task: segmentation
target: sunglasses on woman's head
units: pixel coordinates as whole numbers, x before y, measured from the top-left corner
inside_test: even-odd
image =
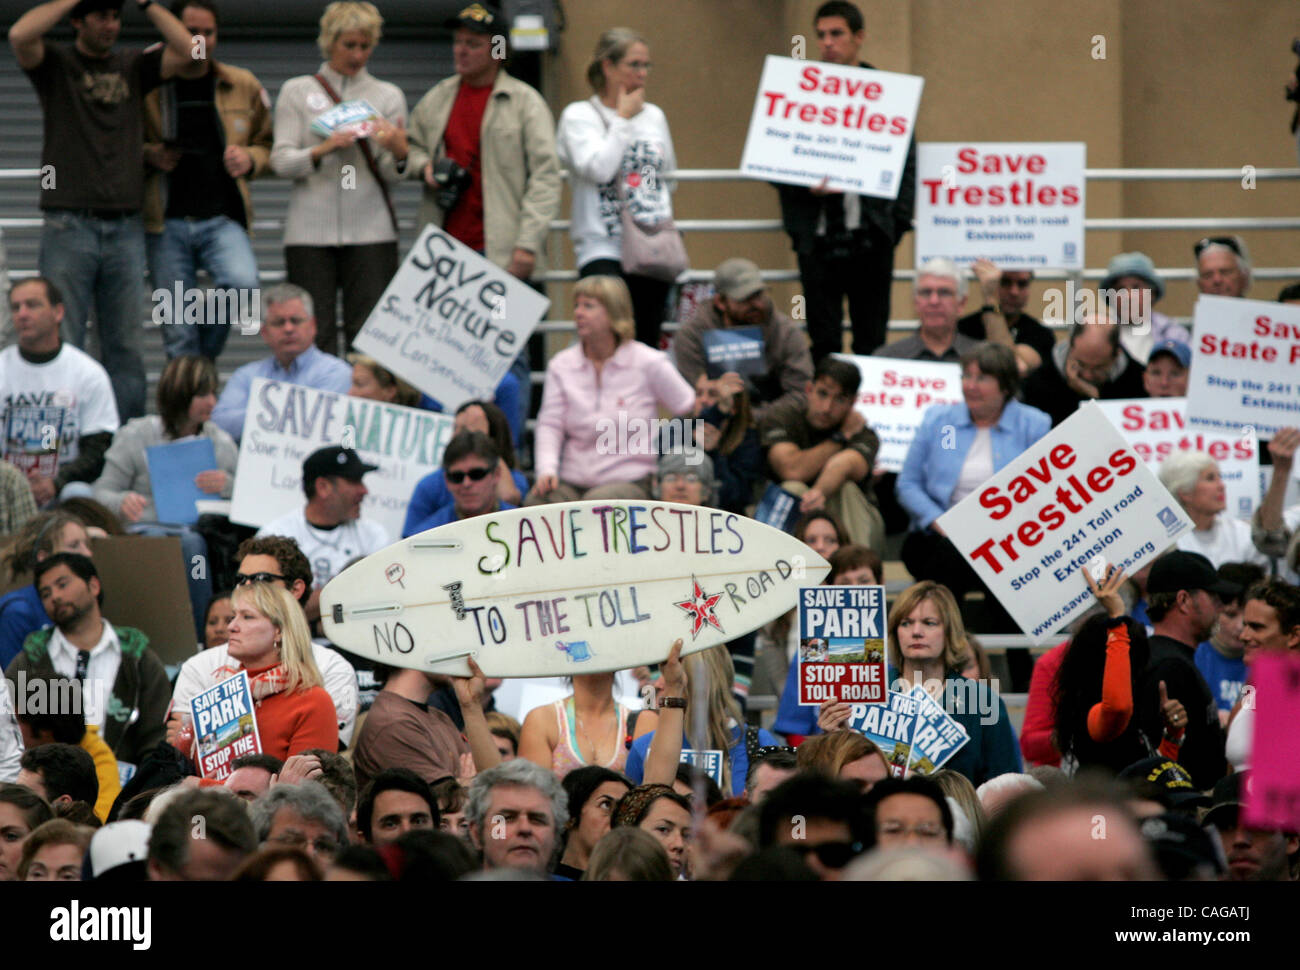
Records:
[[[446,479],[452,484],[458,485],[463,483],[467,477],[472,481],[477,482],[482,480],[490,473],[491,469],[483,467],[473,468],[473,469],[458,471],[450,471],[446,473]]]
[[[236,573],[234,583],[237,587],[256,582],[286,581],[284,576],[268,572],[258,572],[250,574]]]

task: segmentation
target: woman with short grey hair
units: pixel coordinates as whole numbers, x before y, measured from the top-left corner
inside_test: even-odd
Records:
[[[1227,510],[1226,487],[1217,461],[1204,451],[1181,450],[1173,453],[1159,466],[1158,475],[1161,482],[1178,501],[1193,523],[1194,528],[1181,536],[1176,545],[1179,550],[1198,553],[1206,557],[1216,569],[1225,562],[1253,562],[1269,569],[1271,560],[1253,544],[1249,522],[1236,517]]]

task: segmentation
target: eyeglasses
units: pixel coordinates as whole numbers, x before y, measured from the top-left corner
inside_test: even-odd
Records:
[[[282,834],[267,840],[287,847],[296,848],[302,848],[310,844],[317,854],[332,856],[340,849],[338,843],[328,837],[322,836],[310,841],[300,833],[291,832]]]
[[[1199,258],[1204,249],[1212,245],[1219,245],[1224,246],[1231,250],[1239,257],[1243,256],[1240,242],[1236,237],[1228,236],[1220,236],[1216,237],[1204,237],[1194,245],[1194,255]]]
[[[661,478],[661,484],[675,484],[680,482],[687,484],[696,484],[700,483],[701,479],[699,475],[690,471],[689,473],[670,473],[664,474]]]
[[[810,845],[795,844],[791,846],[802,855],[810,853],[815,854],[822,865],[830,869],[840,869],[845,867],[849,862],[863,851],[863,845],[859,842],[852,842],[833,841]]]
[[[944,831],[942,827],[931,823],[921,823],[915,826],[909,827],[897,821],[886,821],[877,828],[880,835],[897,836],[903,836],[910,833],[926,839],[937,839],[943,837]]]
[[[472,481],[477,482],[482,480],[490,473],[491,469],[484,467],[473,468],[473,469],[458,471],[447,471],[445,477],[450,483],[455,485],[459,485],[463,483],[467,477]]]
[[[929,299],[933,297],[954,299],[958,295],[954,289],[946,288],[927,288],[918,289],[915,294],[921,299]]]
[[[234,583],[236,587],[245,585],[256,582],[260,582],[287,581],[284,576],[268,572],[258,572],[250,574],[236,573]]]

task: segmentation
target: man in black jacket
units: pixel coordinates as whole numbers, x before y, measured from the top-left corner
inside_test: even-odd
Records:
[[[902,236],[911,228],[915,190],[915,143],[910,144],[897,198],[892,200],[827,191],[823,186],[778,185],[784,227],[798,256],[814,365],[829,353],[842,351],[843,302],[847,294],[853,331],[853,354],[868,355],[884,343],[889,316],[894,250]],[[814,23],[823,62],[873,67],[858,57],[865,38],[863,16],[856,6],[843,0],[830,0],[817,10]]]
[[[1189,772],[1197,789],[1208,790],[1226,773],[1225,740],[1212,693],[1193,660],[1197,644],[1207,639],[1225,599],[1239,596],[1241,587],[1220,578],[1207,558],[1196,553],[1174,551],[1154,561],[1147,583],[1148,614],[1155,628],[1150,640],[1150,658],[1142,677],[1137,710],[1143,712],[1141,727],[1150,739],[1163,735],[1181,746],[1177,762]],[[1166,725],[1162,710],[1165,698],[1182,703],[1186,725]]]
[[[1023,402],[1049,414],[1054,428],[1075,413],[1080,404],[1088,400],[1140,398],[1148,396],[1143,381],[1144,367],[1121,346],[1119,326],[1112,320],[1088,315],[1072,328],[1067,341],[1057,343],[1049,356],[1022,384]]]

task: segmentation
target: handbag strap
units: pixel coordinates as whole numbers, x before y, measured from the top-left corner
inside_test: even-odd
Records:
[[[397,217],[385,182],[379,173],[377,164],[367,139],[361,138],[355,142],[362,152],[368,168],[371,174],[379,185],[383,199],[393,225],[395,232],[400,233]],[[313,76],[336,105],[342,102],[340,97],[326,78],[322,74],[318,73]]]

